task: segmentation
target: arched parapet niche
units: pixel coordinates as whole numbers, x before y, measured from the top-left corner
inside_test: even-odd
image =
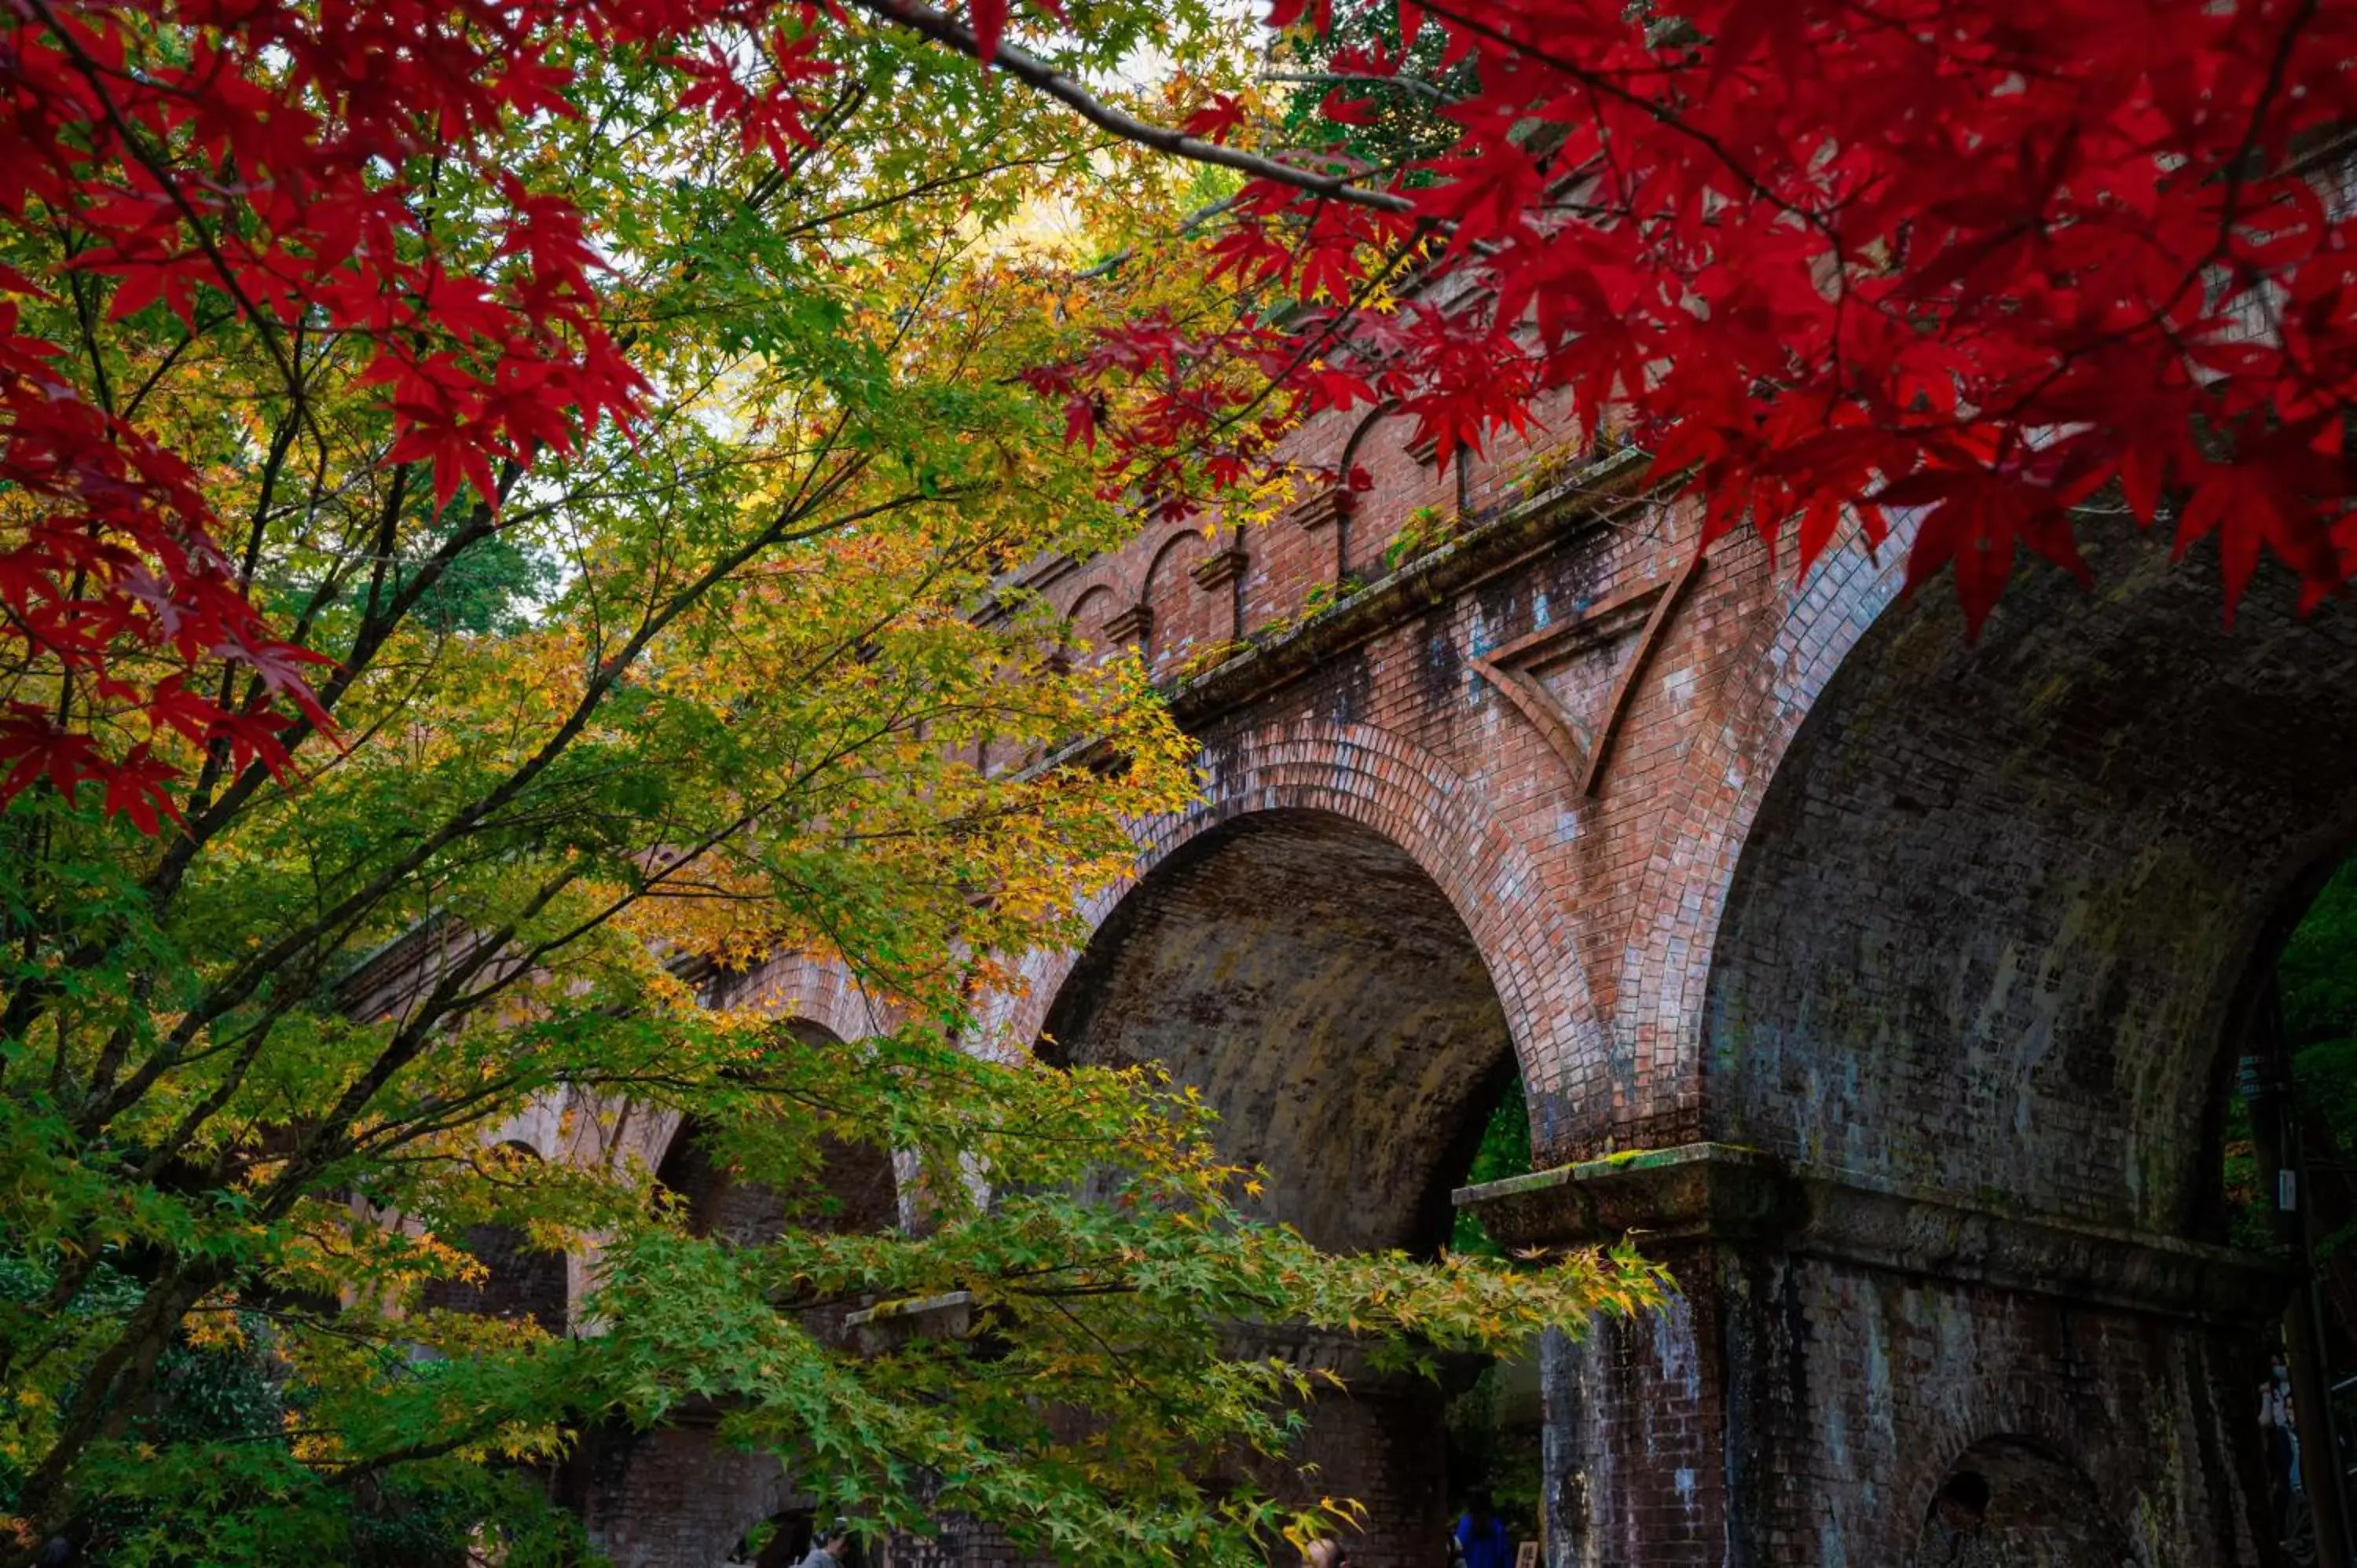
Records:
[[[1837,1167],[1872,1185],[1961,1196],[1970,1202],[2172,1236],[2202,1235],[2212,1206],[2219,1061],[2287,900],[2319,860],[2357,832],[2357,611],[2339,604],[2297,618],[2287,580],[2264,574],[2224,630],[2214,560],[2170,563],[2165,542],[2122,530],[2092,540],[2093,593],[2045,567],[2025,571],[1972,645],[1946,584],[1884,609],[1820,684],[1746,826],[1706,968],[1705,1067],[1710,1136]]]
[[[1203,756],[1203,798],[1194,810],[1143,824],[1136,875],[1093,901],[1082,950],[1027,955],[1023,993],[999,999],[982,1030],[985,1049],[1026,1050],[1045,1033],[1058,1054],[1082,1061],[1160,1060],[1205,1090],[1222,1117],[1228,1155],[1270,1165],[1275,1211],[1329,1247],[1433,1245],[1447,1221],[1446,1172],[1511,1071],[1522,1070],[1539,1117],[1551,1078],[1596,1046],[1569,936],[1530,858],[1469,785],[1427,754],[1379,728],[1304,721],[1213,740]]]

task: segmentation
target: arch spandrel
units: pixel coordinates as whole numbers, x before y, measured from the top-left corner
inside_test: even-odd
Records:
[[[1654,1086],[1650,1119],[1695,1130],[1704,1094],[1705,998],[1726,897],[1760,805],[1787,750],[1823,691],[1867,630],[1900,596],[1905,572],[1905,532],[1873,551],[1853,528],[1838,537],[1803,579],[1772,560],[1756,540],[1738,537],[1712,547],[1694,604],[1679,618],[1682,645],[1656,660],[1657,687],[1726,640],[1735,650],[1726,664],[1727,686],[1711,704],[1680,714],[1673,726],[1683,750],[1663,809],[1643,835],[1646,853],[1627,922],[1607,934],[1620,951],[1610,986],[1609,1024],[1630,1073],[1649,1076]],[[1721,617],[1747,623],[1732,637],[1709,624]],[[1625,781],[1625,770],[1606,775],[1606,796]]]

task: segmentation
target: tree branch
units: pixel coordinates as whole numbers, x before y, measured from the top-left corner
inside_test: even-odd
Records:
[[[1109,134],[1166,154],[1280,183],[1328,199],[1383,212],[1412,215],[1415,205],[1405,196],[1354,185],[1339,176],[1324,175],[1272,158],[1197,138],[1178,130],[1144,120],[1103,102],[1082,84],[1025,50],[1002,43],[988,62],[1027,85],[1063,103]],[[921,0],[853,0],[859,8],[978,59],[984,58],[981,45],[972,29]]]

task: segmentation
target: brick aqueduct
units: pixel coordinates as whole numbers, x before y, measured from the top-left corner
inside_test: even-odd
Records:
[[[1695,559],[1693,515],[1647,492],[1639,456],[1507,445],[1482,458],[1435,465],[1401,419],[1328,420],[1299,436],[1307,456],[1362,467],[1372,489],[1312,495],[1260,527],[1152,531],[1117,555],[1029,574],[1100,650],[1131,645],[1169,682],[1177,714],[1201,741],[1205,797],[1189,814],[1152,823],[1135,882],[1103,903],[1083,952],[1034,956],[1029,995],[1002,1005],[997,1028],[1084,1059],[1162,1059],[1213,1099],[1236,1154],[1270,1167],[1275,1212],[1333,1248],[1436,1245],[1482,1117],[1512,1071],[1525,1083],[1538,1176],[1458,1193],[1502,1239],[1532,1243],[1642,1235],[1684,1288],[1670,1309],[1543,1352],[1549,1565],[1928,1564],[1927,1517],[1964,1472],[1986,1483],[1984,1562],[2067,1568],[2255,1563],[2268,1559],[2252,1394],[2281,1277],[2222,1245],[2219,1119],[2241,1034],[2287,923],[2357,823],[2357,614],[2341,606],[2297,621],[2285,583],[2263,583],[2224,632],[2214,573],[2125,529],[2097,542],[2095,593],[2033,568],[1969,647],[1947,588],[1903,598],[1899,553],[1845,540],[1804,583],[1750,541]],[[597,1457],[583,1502],[606,1549],[639,1568],[704,1568],[791,1497],[776,1466],[679,1429]],[[1436,1392],[1370,1381],[1317,1408],[1309,1445],[1324,1488],[1371,1503],[1365,1568],[1437,1563],[1447,1498]],[[836,1037],[871,1032],[878,1015],[839,972],[786,957],[732,984]],[[929,1554],[954,1562],[1000,1555],[954,1537]],[[1402,532],[1448,542],[1403,562]],[[653,1164],[674,1129],[640,1128]]]

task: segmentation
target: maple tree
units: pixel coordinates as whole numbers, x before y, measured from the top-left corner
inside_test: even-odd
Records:
[[[1313,53],[1326,135],[1219,90],[1170,126],[1128,113],[1010,39],[1007,0],[980,0],[963,19],[916,0],[860,0],[859,16],[968,55],[1114,135],[1244,176],[1181,234],[1231,286],[1220,316],[1130,309],[1082,351],[1024,368],[1031,385],[1064,404],[1067,436],[1106,457],[1108,490],[1180,511],[1251,477],[1302,413],[1376,401],[1413,416],[1442,452],[1560,410],[1588,430],[1620,423],[1703,501],[1709,538],[1749,525],[1812,561],[1849,518],[1878,542],[1900,516],[1917,580],[1948,565],[1975,624],[2026,548],[2078,573],[2072,510],[2110,483],[2146,522],[2167,506],[2181,545],[2216,535],[2230,611],[2265,552],[2288,565],[2309,602],[2341,586],[2357,553],[2339,409],[2351,382],[2348,221],[2332,141],[2352,109],[2347,9],[2309,0],[2031,6],[2023,0],[1700,0],[1666,11],[1588,0],[1396,6],[1392,23]],[[578,205],[468,156],[508,115],[570,115],[574,51],[645,51],[669,67],[680,107],[707,111],[787,164],[813,140],[856,24],[845,12],[685,0],[632,7],[421,7],[369,16],[285,7],[176,13],[186,51],[133,11],[37,9],[16,22],[5,211],[58,226],[77,301],[116,318],[158,301],[193,332],[200,297],[236,314],[299,403],[301,336],[361,338],[394,423],[392,461],[416,464],[439,505],[467,488],[487,508],[541,452],[565,452],[634,406],[643,383],[597,309],[597,253]],[[195,473],[97,387],[70,392],[63,345],[9,306],[7,480],[27,509],[0,563],[9,634],[68,693],[17,693],[0,724],[0,791],[96,780],[113,807],[150,825],[179,810],[160,737],[191,739],[237,772],[284,768],[283,708],[326,725],[305,673],[318,657],[254,612]],[[466,253],[438,236],[419,180],[460,183],[504,213],[498,235]],[[1155,28],[1047,6],[1020,30],[1106,60]],[[1429,105],[1415,134],[1350,135],[1397,107],[1396,85]],[[1331,25],[1323,1],[1279,0],[1269,22],[1297,36]],[[219,692],[190,677],[218,655],[247,673]],[[20,270],[4,281],[21,300],[48,285]]]
[[[974,1015],[1029,946],[1078,940],[1085,903],[1131,869],[1135,822],[1189,799],[1189,751],[1130,660],[1081,660],[1016,569],[1123,539],[1135,518],[1030,373],[1081,355],[1135,312],[1177,317],[1211,290],[1177,257],[1108,287],[1084,263],[1226,192],[872,12],[671,2],[22,6],[0,25],[0,648],[6,649],[0,913],[0,1556],[30,1561],[53,1539],[105,1563],[570,1561],[587,1547],[544,1483],[594,1433],[717,1408],[721,1438],[779,1455],[802,1486],[884,1528],[961,1511],[1073,1560],[1237,1559],[1332,1518],[1199,1481],[1204,1454],[1290,1445],[1305,1375],[1223,1338],[1240,1318],[1364,1330],[1411,1359],[1435,1345],[1491,1349],[1654,1297],[1658,1278],[1631,1257],[1504,1261],[1326,1257],[1245,1213],[1252,1176],[1223,1163],[1201,1106],[1144,1075],[1060,1069],[974,1048]],[[1063,79],[1106,84],[1149,41],[1171,52],[1173,83],[1242,81],[1248,29],[1163,4],[1092,6],[1085,36],[1041,45]],[[724,983],[780,950],[840,965],[877,1004],[869,1038],[815,1044]],[[774,1226],[720,1233],[659,1180],[648,1117],[775,1195]],[[899,1161],[923,1227],[852,1234],[826,1217],[828,1150]],[[989,1333],[859,1352],[838,1330],[852,1305],[964,1292]],[[580,1258],[589,1284],[554,1321],[463,1309],[513,1255]],[[1235,479],[1229,458],[1174,451],[1166,472],[1186,489]],[[524,1158],[512,1129],[545,1121],[558,1158]]]
[[[640,0],[26,5],[0,27],[0,802],[8,1278],[9,1505],[34,1532],[63,1524],[168,1559],[178,1530],[350,1529],[353,1499],[396,1472],[489,1518],[485,1459],[561,1447],[566,1410],[661,1411],[726,1373],[748,1438],[784,1446],[824,1416],[842,1485],[974,1433],[911,1416],[967,1392],[1016,1457],[965,1501],[1046,1530],[1086,1517],[1107,1550],[1173,1557],[1273,1519],[1191,1493],[1164,1446],[1080,1465],[965,1370],[780,1348],[777,1266],[845,1294],[1013,1277],[1044,1256],[1189,1258],[1182,1289],[1103,1291],[1172,1355],[1146,1387],[1191,1380],[1203,1428],[1269,1443],[1265,1380],[1179,1329],[1254,1304],[1357,1321],[1378,1297],[1470,1344],[1643,1294],[1641,1274],[1315,1259],[1232,1217],[1209,1142],[1137,1135],[1185,1109],[1142,1085],[940,1053],[1009,950],[1071,937],[1077,901],[1127,865],[1129,821],[1184,797],[1184,748],[1126,667],[1064,669],[1043,614],[1000,581],[1012,565],[1269,484],[1305,416],[1382,403],[1448,450],[1541,419],[1623,430],[1701,502],[1713,539],[1749,526],[1812,561],[1844,527],[1904,538],[1916,581],[1947,568],[1976,623],[2026,549],[2074,571],[2085,504],[2101,491],[2218,551],[2229,609],[2271,553],[2315,602],[2351,574],[2352,214],[2338,188],[2357,14],[2319,0],[1539,0],[1400,5],[1373,26],[1280,0],[1278,83],[1255,82],[1249,28],[1190,5]],[[799,1100],[836,1128],[957,1167],[978,1150],[1028,1193],[1076,1171],[1009,1134],[995,1106],[1070,1120],[1162,1202],[1114,1219],[1072,1197],[894,1243],[786,1239],[758,1265],[690,1237],[627,1174],[486,1168],[487,1130],[557,1090],[693,1107],[793,1183],[793,1145],[754,1104]],[[464,1260],[401,1226],[348,1224],[353,1192],[436,1233],[492,1218],[610,1256],[615,1331],[566,1350],[401,1307]],[[839,954],[919,1021],[866,1056],[790,1047],[758,1021],[698,1008],[674,958],[739,963],[780,945]],[[303,1370],[286,1441],[165,1444],[145,1405],[165,1358],[221,1347],[226,1322]],[[430,921],[467,938],[393,1016],[353,1017],[335,986],[361,953]],[[463,1378],[416,1380],[339,1346],[417,1341],[477,1351]],[[1078,1397],[1092,1364],[1048,1312],[1006,1308]],[[1092,732],[1120,766],[990,767]],[[1140,51],[1173,57],[1165,91],[1123,85]],[[1080,244],[1026,247],[1052,209],[1076,215]],[[819,1406],[788,1397],[810,1356],[831,1369]]]
[[[2343,585],[2357,557],[2342,413],[2352,386],[2352,209],[2341,189],[2341,134],[2357,108],[2350,8],[2303,1],[2025,4],[1998,0],[1712,0],[1651,7],[1598,0],[1397,5],[1329,36],[1327,5],[1278,0],[1272,21],[1308,43],[1321,126],[1219,96],[1187,123],[1205,139],[1262,152],[1209,239],[1235,290],[1236,316],[1171,346],[1164,322],[1133,323],[1039,380],[1102,407],[1108,382],[1135,388],[1141,360],[1162,353],[1135,426],[1112,432],[1124,478],[1176,495],[1166,455],[1175,422],[1249,458],[1265,444],[1255,411],[1382,404],[1412,417],[1441,453],[1542,417],[1623,431],[1702,504],[1707,540],[1749,527],[1810,563],[1852,519],[1871,542],[1903,526],[1913,584],[1950,566],[1970,623],[1985,618],[2024,549],[2080,575],[2081,508],[2108,485],[2144,523],[2167,514],[2179,549],[2215,537],[2229,616],[2264,553],[2291,569],[2307,606]]]

